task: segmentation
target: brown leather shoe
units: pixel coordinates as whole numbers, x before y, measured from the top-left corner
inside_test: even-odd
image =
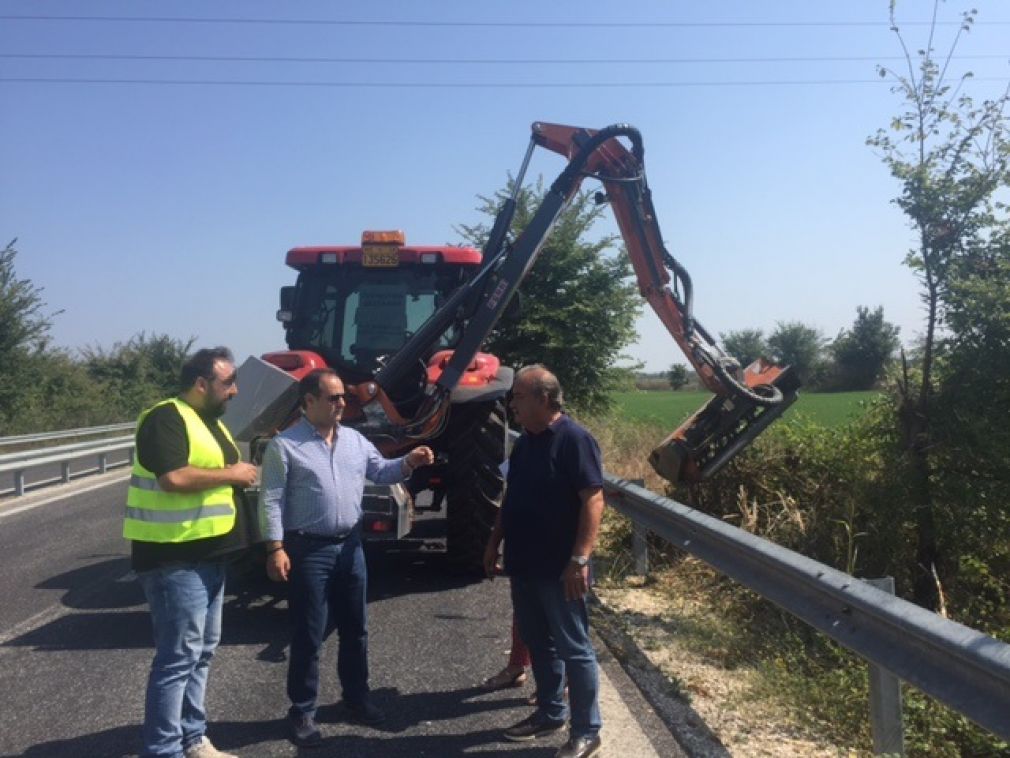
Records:
[[[481,689],[489,692],[509,688],[519,687],[525,684],[527,680],[527,675],[524,669],[516,673],[507,667],[496,674],[484,680],[481,685]]]

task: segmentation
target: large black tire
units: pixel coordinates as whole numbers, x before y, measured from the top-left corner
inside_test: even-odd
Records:
[[[442,447],[448,454],[445,482],[447,506],[447,558],[454,566],[463,571],[481,571],[484,551],[504,495],[504,480],[500,467],[505,458],[508,431],[504,402],[499,400],[452,405],[448,427],[444,433]]]

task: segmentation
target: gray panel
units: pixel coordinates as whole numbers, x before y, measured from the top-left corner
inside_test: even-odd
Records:
[[[222,420],[235,438],[240,441],[248,441],[258,436],[270,435],[284,422],[297,403],[298,383],[290,374],[254,356],[250,356],[238,369],[237,378],[238,394],[228,402],[227,408]]]

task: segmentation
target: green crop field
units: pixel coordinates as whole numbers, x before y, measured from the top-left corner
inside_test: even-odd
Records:
[[[630,420],[652,423],[665,427],[674,427],[703,405],[712,395],[706,392],[672,391],[627,391],[614,394],[617,414]],[[877,395],[875,391],[830,393],[805,393],[801,391],[799,398],[783,417],[783,421],[800,416],[827,427],[839,426],[860,413],[864,403]]]

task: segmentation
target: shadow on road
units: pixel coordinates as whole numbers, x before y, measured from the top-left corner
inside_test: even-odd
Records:
[[[116,727],[77,737],[41,743],[32,746],[19,755],[25,758],[78,758],[87,757],[118,758],[128,756],[136,756],[141,747],[140,728],[136,725]]]
[[[3,644],[9,647],[30,647],[41,650],[100,650],[146,648],[151,646],[150,620],[141,587],[130,572],[129,557],[115,556],[48,578],[36,586],[41,589],[66,589],[60,601],[65,607],[83,612],[64,614]],[[225,630],[222,645],[263,645],[256,658],[270,662],[284,662],[287,642],[286,586],[267,580],[262,563],[245,561],[229,572],[223,624]],[[367,546],[369,573],[369,603],[411,594],[439,593],[472,585],[483,580],[478,575],[453,572],[446,562],[444,553],[419,548],[429,543],[415,541],[395,545],[373,544]],[[465,617],[446,613],[436,617],[449,620]],[[88,560],[106,556],[85,556]]]
[[[368,598],[370,602],[406,595],[414,595],[426,593],[439,593],[480,583],[485,580],[484,576],[475,572],[461,572],[448,562],[444,552],[430,551],[410,541],[394,546],[388,546],[380,544],[366,545],[369,575]]]
[[[298,755],[382,758],[397,756],[436,756],[443,757],[471,755],[475,748],[497,747],[510,755],[537,758],[554,755],[556,745],[518,745],[502,741],[501,729],[487,729],[463,734],[447,733],[451,727],[440,729],[440,722],[503,709],[512,709],[523,705],[523,699],[477,700],[478,696],[487,694],[475,688],[444,692],[403,695],[389,688],[374,691],[375,701],[386,706],[389,721],[374,729],[350,724],[340,727],[352,732],[327,736],[320,748],[298,751]],[[88,735],[34,745],[22,754],[27,758],[74,758],[98,756],[115,757],[133,755],[139,750],[140,725],[127,725],[108,729]],[[218,748],[248,754],[259,754],[271,743],[281,743],[276,747],[283,752],[287,742],[286,719],[258,722],[216,721],[211,724],[208,734]],[[318,719],[326,731],[332,731],[331,725],[347,722],[346,714],[340,704],[319,708]],[[406,730],[421,726],[422,733],[403,734]]]
[[[375,731],[390,734],[400,733],[419,725],[431,725],[443,720],[459,718],[499,710],[525,707],[525,697],[488,699],[488,693],[475,686],[451,691],[402,694],[397,689],[388,687],[371,690],[371,700],[387,714],[387,720],[375,727]],[[334,724],[349,721],[349,716],[341,702],[319,707],[316,719],[322,724]]]
[[[6,642],[5,647],[31,647],[38,650],[99,650],[152,648],[151,619],[146,608],[136,610],[109,612],[78,612],[59,617]],[[282,608],[241,606],[235,597],[226,602],[224,611],[222,648],[232,645],[264,645],[266,649],[257,656],[263,661],[284,660],[282,652],[286,642],[287,633],[286,610]]]
[[[104,559],[51,577],[36,585],[37,589],[66,589],[61,601],[66,607],[86,610],[123,608],[132,607],[144,602],[143,594],[139,584],[132,580],[116,581],[130,573],[130,562],[127,556],[88,555],[79,557],[83,560]]]

